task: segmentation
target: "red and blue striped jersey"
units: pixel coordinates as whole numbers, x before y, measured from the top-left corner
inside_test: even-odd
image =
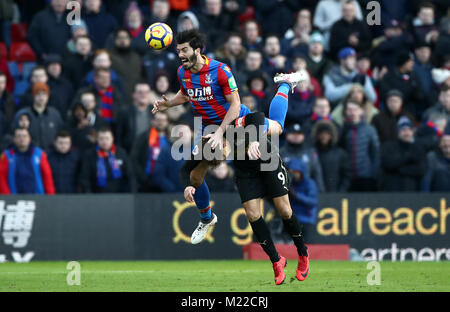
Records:
[[[230,68],[225,64],[215,60],[202,56],[205,60],[205,64],[198,73],[193,73],[189,70],[185,70],[181,65],[177,71],[181,92],[188,96],[195,115],[201,117],[204,125],[216,124],[220,126],[230,106],[225,97],[225,96],[238,91],[237,85]],[[241,104],[240,117],[250,113],[249,109],[244,105]]]

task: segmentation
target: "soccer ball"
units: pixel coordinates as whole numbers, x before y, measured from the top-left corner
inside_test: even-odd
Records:
[[[163,23],[154,23],[148,27],[145,33],[145,39],[148,45],[152,48],[156,50],[160,50],[165,49],[172,43],[173,37],[173,32],[171,28],[167,24]]]

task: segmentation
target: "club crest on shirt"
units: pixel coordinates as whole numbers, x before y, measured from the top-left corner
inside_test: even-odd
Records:
[[[210,74],[206,74],[205,77],[205,83],[209,84],[213,83],[213,79],[212,81],[211,76]]]

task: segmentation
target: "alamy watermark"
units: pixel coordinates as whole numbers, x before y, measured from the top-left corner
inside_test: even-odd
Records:
[[[79,262],[75,261],[71,261],[67,263],[66,269],[69,270],[69,271],[66,277],[66,281],[67,285],[72,286],[76,285],[77,286],[81,285],[81,267]]]
[[[366,269],[371,271],[367,274],[366,281],[369,286],[375,286],[373,285],[380,286],[381,284],[381,267],[379,262],[375,261],[372,261],[367,263]]]

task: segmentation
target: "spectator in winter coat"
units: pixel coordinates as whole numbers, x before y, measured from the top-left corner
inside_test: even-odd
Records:
[[[223,45],[218,48],[215,53],[215,58],[220,61],[226,64],[231,68],[233,72],[237,72],[241,70],[244,66],[245,59],[247,52],[242,43],[242,38],[239,33],[230,33],[225,40]]]
[[[283,72],[287,71],[288,64],[287,63],[287,59],[285,55],[281,54],[281,48],[280,39],[275,35],[271,34],[265,38],[264,49],[264,53],[265,55],[263,63],[263,69],[269,76],[273,77],[276,73]]]
[[[333,62],[329,59],[327,57],[324,52],[324,46],[325,40],[323,36],[320,32],[315,31],[311,34],[309,42],[308,55],[307,53],[306,58],[307,66],[308,70],[312,76],[322,82],[324,76],[333,66]]]
[[[307,170],[305,172],[305,176],[311,177],[316,183],[319,192],[323,192],[325,190],[321,165],[315,148],[308,145],[305,141],[305,136],[302,127],[298,124],[293,124],[286,130],[286,141],[284,145],[280,150],[280,154],[284,162],[287,164],[292,160],[297,159],[301,159],[306,165]]]
[[[441,137],[440,142],[439,149],[428,154],[427,160],[428,168],[426,173],[423,179],[421,187],[422,191],[433,192],[450,192],[450,133],[446,133]]]
[[[81,191],[87,193],[114,193],[135,192],[136,187],[131,163],[126,152],[122,148],[115,145],[113,134],[110,128],[100,128],[98,134],[96,147],[88,150],[83,156],[80,177],[80,181]]]
[[[70,132],[61,129],[56,136],[53,147],[51,145],[47,160],[49,161],[53,176],[56,193],[61,193],[65,194],[77,192],[77,181],[79,169],[79,155],[78,151],[72,149]]]
[[[432,72],[433,66],[430,61],[431,57],[431,49],[428,44],[423,42],[417,43],[414,51],[415,53],[415,62],[413,71],[417,76],[421,85],[421,90],[422,88],[424,94],[427,98],[431,97],[434,85],[432,77]]]
[[[312,129],[317,122],[324,120],[331,121],[334,125],[339,134],[340,127],[336,124],[336,122],[331,119],[330,108],[330,104],[327,98],[323,97],[317,97],[314,103],[312,116],[303,123],[302,127],[308,142],[314,144],[314,142],[311,137],[311,133]]]
[[[51,168],[48,162],[46,153],[41,149],[31,144],[31,137],[27,129],[17,128],[14,132],[14,145],[3,152],[0,158],[0,194],[55,194],[55,190],[54,185]]]
[[[323,95],[322,90],[321,84],[320,83],[316,78],[312,76],[308,68],[308,67],[305,56],[299,55],[296,56],[292,58],[292,70],[289,71],[295,72],[303,70],[307,71],[309,75],[310,84],[310,88],[313,93],[316,97],[320,97]]]
[[[83,84],[83,80],[92,68],[92,62],[91,58],[92,52],[92,43],[90,38],[86,36],[82,36],[75,39],[75,53],[67,56],[64,61],[64,69],[65,75],[70,81],[73,85],[76,90]]]
[[[244,23],[243,27],[243,31],[244,41],[243,43],[245,48],[249,51],[251,50],[255,50],[262,51],[263,47],[263,41],[260,35],[260,30],[259,32],[260,27],[257,21],[253,20],[249,20]]]
[[[347,192],[350,183],[351,175],[347,153],[340,147],[337,144],[339,138],[336,126],[330,120],[320,120],[312,127],[312,140],[317,151],[322,170],[323,178],[326,192]]]
[[[294,88],[294,92],[289,94],[289,104],[287,113],[286,118],[286,126],[296,123],[302,124],[312,116],[313,112],[313,106],[316,98],[311,89],[310,76],[306,70],[299,71],[305,78],[304,82],[299,84]]]
[[[381,165],[383,172],[381,186],[381,191],[396,192],[415,192],[420,190],[420,182],[426,171],[426,156],[425,151],[422,146],[414,141],[414,128],[412,123],[405,115],[399,119],[397,126],[398,128],[398,139],[385,142],[381,147]]]
[[[148,46],[145,40],[145,33],[146,29],[145,28],[144,17],[136,2],[131,2],[125,14],[124,20],[124,25],[127,29],[130,34],[131,38],[131,48],[141,56],[144,56],[148,49]]]
[[[393,89],[387,93],[385,103],[385,108],[377,115],[372,119],[372,125],[376,128],[380,143],[390,140],[395,140],[398,136],[398,130],[397,126],[398,120],[403,116],[407,116],[412,122],[415,118],[403,108],[403,94],[397,90]]]
[[[376,180],[378,173],[380,163],[379,144],[379,140],[375,128],[365,122],[361,105],[350,101],[345,104],[344,109],[346,118],[341,139],[341,144],[347,153],[352,175],[349,191],[355,192],[362,191],[376,191]]]
[[[114,31],[118,25],[116,19],[102,8],[102,0],[84,0],[84,9],[82,12],[82,18],[86,23],[88,27],[91,38],[97,48],[103,48],[107,39],[108,35]]]
[[[27,39],[34,52],[35,52],[39,60],[43,60],[46,54],[53,53],[61,55],[63,54],[66,43],[71,38],[70,27],[66,20],[67,13],[66,10],[66,0],[51,0],[49,7],[41,11],[34,16],[27,33]]]
[[[433,106],[427,109],[422,116],[422,121],[426,122],[432,114],[437,114],[435,113],[441,114],[446,116],[447,120],[447,124],[449,124],[450,126],[450,86],[443,84],[441,87],[439,95],[438,102]]]
[[[426,151],[429,152],[435,150],[439,147],[440,139],[443,135],[446,129],[448,122],[446,116],[438,113],[431,113],[426,122],[422,123],[417,129],[415,136],[418,143],[422,144]]]
[[[324,95],[329,99],[332,104],[333,109],[339,101],[345,98],[354,83],[358,83],[363,86],[364,94],[369,101],[373,103],[376,101],[376,94],[373,86],[370,77],[360,74],[356,67],[356,51],[352,48],[348,47],[340,50],[338,56],[340,65],[334,67],[325,75],[323,80],[324,90]]]
[[[158,160],[155,165],[153,174],[154,180],[161,191],[165,193],[176,192],[183,192],[184,188],[180,179],[180,171],[186,159],[174,159],[172,153],[172,149],[179,149],[176,151],[182,154],[187,150],[191,151],[192,131],[188,125],[182,124],[174,127],[172,130],[171,142],[177,142],[173,145],[169,141],[161,151]]]
[[[301,159],[293,159],[288,165],[288,169],[292,180],[289,193],[289,198],[292,209],[303,226],[302,236],[303,234],[307,240],[314,230],[314,227],[317,221],[318,199],[318,192],[316,184],[312,179],[306,176],[306,165]]]
[[[16,116],[21,116],[25,111],[30,117],[30,133],[37,145],[45,150],[52,144],[58,130],[63,126],[63,122],[59,112],[55,108],[47,106],[50,92],[48,85],[44,83],[38,82],[34,84],[32,92],[34,100],[32,106],[19,110],[16,114]]]
[[[269,91],[269,82],[267,79],[267,75],[263,71],[259,70],[250,73],[248,77],[246,85],[249,91],[254,97],[257,103],[257,110],[264,112],[267,116],[269,112],[269,106],[271,98],[271,95]]]
[[[425,2],[420,5],[417,15],[412,21],[412,31],[417,42],[425,42],[429,44],[435,44],[439,36],[439,26],[435,24],[435,6],[429,2]]]
[[[164,112],[157,112],[153,117],[150,129],[139,136],[134,141],[131,153],[131,157],[139,188],[139,192],[157,192],[160,190],[157,181],[154,177],[154,171],[162,150],[170,143],[167,136],[168,120],[168,115]]]

